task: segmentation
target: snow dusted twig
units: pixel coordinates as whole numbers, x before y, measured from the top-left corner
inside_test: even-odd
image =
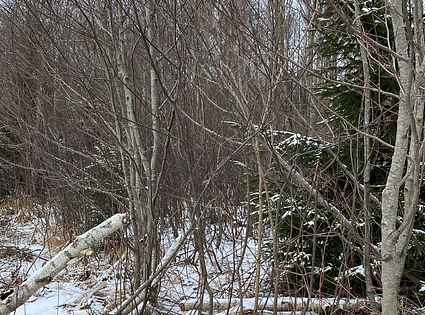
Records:
[[[128,223],[128,218],[127,214],[115,214],[115,215],[83,234],[79,236],[70,244],[52,259],[42,268],[35,272],[35,273],[19,286],[13,289],[13,293],[7,297],[4,301],[0,301],[0,315],[5,315],[15,311],[18,307],[22,305],[35,293],[43,286],[51,282],[56,275],[63,269],[64,269],[71,260],[79,255],[79,253],[101,240],[105,238],[122,227],[123,225]]]

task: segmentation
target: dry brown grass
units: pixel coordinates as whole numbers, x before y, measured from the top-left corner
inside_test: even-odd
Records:
[[[2,200],[0,204],[0,217],[5,216],[14,216],[22,222],[26,222],[32,219],[32,211],[37,203],[37,200],[25,194],[21,191],[16,191],[16,192]]]
[[[65,230],[57,221],[54,216],[55,214],[55,209],[59,208],[59,202],[55,199],[41,206],[38,200],[27,195],[20,191],[17,191],[0,202],[0,225],[7,233],[9,224],[12,220],[19,223],[20,225],[27,226],[27,231],[28,235],[18,235],[16,236],[27,239],[28,245],[41,242],[45,248],[47,248],[52,255],[64,248],[69,241],[69,235],[72,235],[68,229]],[[10,230],[8,234],[14,234]]]

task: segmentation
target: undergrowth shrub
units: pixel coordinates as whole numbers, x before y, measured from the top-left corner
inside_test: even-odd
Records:
[[[276,268],[281,271],[280,287],[283,294],[298,292],[303,295],[314,292],[322,294],[339,295],[344,294],[348,296],[365,294],[364,270],[362,261],[363,245],[350,237],[349,231],[344,231],[340,223],[317,200],[314,189],[339,210],[352,224],[359,234],[363,235],[364,222],[363,205],[363,198],[354,185],[346,176],[328,150],[333,150],[344,165],[351,166],[350,146],[344,142],[338,145],[320,142],[316,139],[287,132],[275,132],[270,135],[278,153],[293,162],[294,170],[315,181],[310,183],[313,189],[309,192],[300,190],[292,185],[291,178],[283,175],[274,159],[267,156],[267,151],[263,151],[263,158],[271,161],[267,170],[266,184],[267,190],[263,190],[263,223],[267,233],[263,244],[266,253]],[[425,271],[422,262],[425,257],[425,252],[421,244],[425,239],[422,227],[424,220],[424,206],[418,210],[413,232],[414,240],[409,247],[406,262],[406,267],[401,286],[412,295],[417,294],[424,282]],[[258,221],[259,200],[258,183],[258,172],[254,169],[250,169],[248,176],[250,183],[244,182],[244,190],[249,184],[250,190],[249,204],[256,209],[253,214],[254,221]],[[372,213],[371,228],[372,243],[379,246],[381,237],[380,232],[380,217],[379,208],[375,207]],[[380,293],[380,262],[376,259],[372,264],[372,280],[378,294]],[[277,249],[271,236],[277,224]],[[375,177],[373,185],[378,186],[383,184],[381,177]]]
[[[283,176],[277,164],[271,159],[270,167],[266,171],[267,175],[266,182],[267,191],[263,191],[263,223],[269,231],[268,235],[272,235],[272,229],[276,229],[278,241],[276,249],[271,236],[265,238],[264,245],[266,255],[271,258],[273,265],[281,271],[280,287],[282,295],[297,292],[301,295],[307,296],[310,290],[320,293],[335,295],[337,291],[344,295],[364,294],[364,277],[361,273],[362,257],[358,246],[349,246],[350,242],[356,245],[354,240],[349,238],[347,231],[343,231],[339,222],[317,202],[313,189],[309,192],[298,190],[291,184],[291,179]],[[321,143],[315,139],[288,132],[274,132],[271,136],[278,152],[294,162],[294,170],[305,175],[305,178],[317,178],[316,182],[310,184],[328,200],[332,202],[360,232],[363,222],[360,200],[355,201],[353,208],[353,188],[340,168],[332,162],[333,158],[325,148],[340,150],[341,148],[328,143]],[[251,192],[249,201],[256,209],[254,219],[258,221],[259,200],[258,185],[258,173],[252,169],[249,175]],[[338,156],[344,161],[350,157],[342,150]]]

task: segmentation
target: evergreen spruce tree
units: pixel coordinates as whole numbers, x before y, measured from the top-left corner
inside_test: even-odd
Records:
[[[286,132],[270,134],[279,153],[293,160],[298,170],[312,178],[321,176],[316,188],[346,215],[361,232],[363,227],[362,204],[363,200],[356,184],[345,173],[329,150],[333,151],[343,164],[357,176],[358,183],[362,181],[364,159],[362,138],[357,131],[364,129],[363,118],[362,97],[364,80],[358,40],[353,35],[354,5],[351,1],[324,1],[321,5],[321,14],[317,16],[314,25],[317,36],[315,48],[320,56],[321,67],[316,71],[324,78],[322,84],[316,87],[319,95],[329,105],[328,122],[340,133],[337,141],[325,144],[317,139]],[[337,287],[344,286],[356,294],[363,294],[365,289],[362,265],[361,244],[357,244],[357,249],[346,244],[352,241],[332,216],[319,214],[314,196],[293,191],[280,175],[278,165],[272,165],[268,175],[269,196],[271,211],[262,210],[266,215],[263,222],[270,225],[271,219],[275,222],[275,209],[279,208],[279,261],[274,261],[275,266],[282,270],[282,291],[289,292],[296,290],[305,296],[307,288],[306,283],[314,280],[312,288],[323,293],[334,294]],[[398,93],[398,84],[384,66],[391,64],[391,58],[386,51],[370,44],[369,51],[371,55],[370,69],[372,89],[372,123],[369,130],[373,135],[391,144],[394,140],[397,115],[397,100],[388,95]],[[383,0],[361,1],[361,23],[368,36],[381,45],[392,44],[393,37],[390,20]],[[388,147],[373,140],[371,180],[372,193],[379,195],[386,179],[392,152]],[[409,249],[404,283],[419,286],[422,280],[423,266],[417,262],[425,257],[415,245]],[[372,216],[372,242],[377,245],[380,240],[379,208],[376,204]],[[374,284],[379,288],[379,261],[374,264]],[[258,192],[252,192],[250,203],[258,205]],[[265,244],[271,254],[273,247],[271,240]],[[252,172],[251,181],[258,181],[258,175]],[[317,169],[320,164],[320,174],[313,175]],[[422,234],[416,233],[417,240],[423,238]],[[422,208],[417,215],[423,217]],[[258,187],[254,182],[249,187]]]

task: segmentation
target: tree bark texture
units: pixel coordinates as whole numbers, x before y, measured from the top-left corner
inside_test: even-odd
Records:
[[[423,72],[424,64],[421,56],[424,48],[423,40],[414,42],[411,23],[416,24],[417,17],[410,21],[408,17],[409,9],[406,2],[402,0],[388,2],[391,14],[394,34],[397,68],[396,74],[400,87],[396,137],[390,170],[385,188],[382,195],[382,219],[381,223],[382,237],[382,285],[383,289],[382,310],[382,315],[393,315],[398,313],[398,303],[397,298],[406,257],[407,247],[409,243],[418,206],[420,185],[422,174],[420,170],[421,159],[419,155],[422,138],[422,130],[424,103],[422,93],[419,88],[423,83]],[[401,214],[402,218],[401,224],[397,226],[397,217]],[[423,32],[420,28],[417,32]],[[403,203],[399,203],[401,198]]]

